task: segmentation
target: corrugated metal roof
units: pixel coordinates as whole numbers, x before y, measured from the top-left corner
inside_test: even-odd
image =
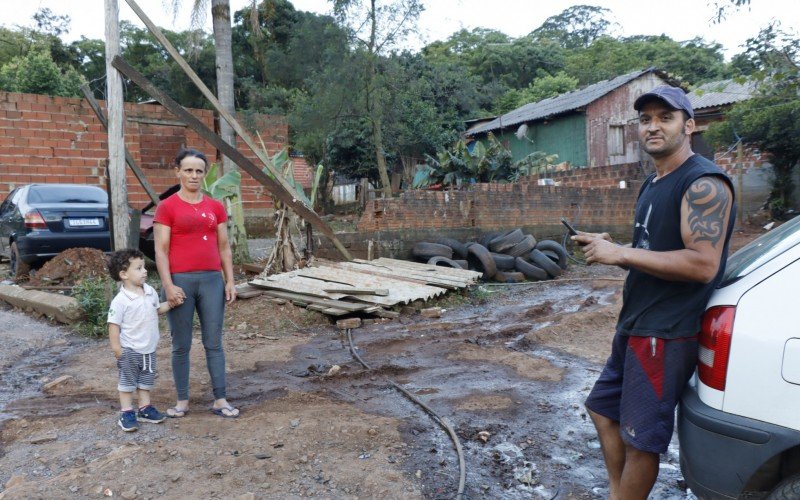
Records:
[[[653,67],[648,69],[633,72],[590,85],[584,88],[525,105],[501,116],[488,123],[474,126],[466,131],[466,136],[491,131],[496,129],[510,127],[522,123],[545,118],[584,107],[623,85],[647,73],[655,70]]]
[[[695,110],[712,107],[716,107],[750,99],[755,95],[757,85],[752,80],[744,83],[738,83],[731,79],[707,83],[700,86],[687,95],[692,105]]]

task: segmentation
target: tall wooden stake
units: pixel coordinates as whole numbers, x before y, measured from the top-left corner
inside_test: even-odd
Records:
[[[110,191],[109,196],[109,203],[111,207],[113,234],[112,249],[117,250],[129,247],[129,235],[130,217],[127,209],[128,199],[125,166],[124,125],[124,101],[121,75],[112,64],[112,60],[120,54],[119,23],[119,8],[117,0],[105,0],[105,18],[107,97],[106,101],[108,112],[108,170]]]

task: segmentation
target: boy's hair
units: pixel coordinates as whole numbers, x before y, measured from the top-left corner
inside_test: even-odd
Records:
[[[138,258],[144,260],[145,256],[140,250],[129,248],[114,252],[110,255],[108,263],[108,269],[111,276],[115,281],[121,281],[120,274],[122,271],[126,271],[130,265],[130,260]]]

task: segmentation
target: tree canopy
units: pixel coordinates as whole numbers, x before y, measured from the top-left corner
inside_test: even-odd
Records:
[[[290,124],[290,143],[313,163],[320,162],[342,174],[379,179],[379,163],[385,162],[387,170],[407,173],[419,159],[444,151],[457,139],[467,120],[494,116],[527,104],[628,72],[656,66],[690,87],[727,77],[756,78],[768,83],[765,88],[797,80],[798,35],[781,30],[779,23],[766,28],[727,63],[720,44],[697,38],[678,42],[665,35],[620,37],[610,9],[589,5],[575,5],[548,19],[525,36],[515,37],[488,28],[461,29],[414,52],[402,51],[400,41],[414,30],[413,20],[425,5],[421,0],[330,0],[332,17],[297,10],[290,0],[262,0],[255,5],[258,15],[253,17],[250,6],[233,14],[234,91],[239,112],[285,114]],[[70,27],[70,18],[42,9],[27,27],[0,28],[0,89],[76,96],[79,81],[90,81],[101,99],[105,68],[103,40],[81,39],[67,44],[61,40]],[[184,106],[208,107],[181,71],[146,31],[123,21],[121,28],[122,57]],[[163,31],[212,91],[216,89],[213,37],[201,32]],[[726,11],[748,5],[750,0],[714,0],[723,18]],[[149,98],[133,85],[128,85],[126,100],[137,101]],[[733,116],[744,134],[747,110],[743,104]],[[790,89],[769,98],[791,102]],[[776,108],[763,103],[750,111]],[[771,128],[763,121],[753,127]]]

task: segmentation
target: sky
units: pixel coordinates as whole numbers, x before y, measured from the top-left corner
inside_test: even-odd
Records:
[[[620,30],[615,34],[624,36],[665,34],[675,40],[682,41],[699,36],[710,42],[717,42],[723,45],[727,59],[742,51],[741,46],[774,19],[780,20],[783,28],[800,34],[800,2],[796,0],[751,0],[752,5],[733,12],[720,25],[710,22],[714,13],[713,0],[670,0],[659,2],[636,0],[422,0],[426,8],[418,20],[419,35],[407,41],[407,47],[413,50],[433,41],[445,39],[456,30],[481,27],[499,30],[513,37],[523,36],[540,26],[544,20],[575,4],[597,5],[611,10],[610,20],[619,24]],[[104,0],[14,0],[0,0],[0,24],[9,27],[16,25],[32,25],[32,14],[41,8],[49,8],[56,14],[68,14],[71,18],[71,32],[63,38],[69,41],[84,37],[104,39]],[[157,25],[178,31],[189,28],[189,7],[195,0],[182,0],[184,8],[174,20],[167,6],[171,0],[137,0],[138,4]],[[326,0],[292,0],[296,9],[324,14],[330,12],[330,2]],[[123,0],[119,0],[120,17],[144,26]],[[250,0],[230,0],[233,11],[248,4]],[[206,21],[206,31],[211,31],[210,13]]]

